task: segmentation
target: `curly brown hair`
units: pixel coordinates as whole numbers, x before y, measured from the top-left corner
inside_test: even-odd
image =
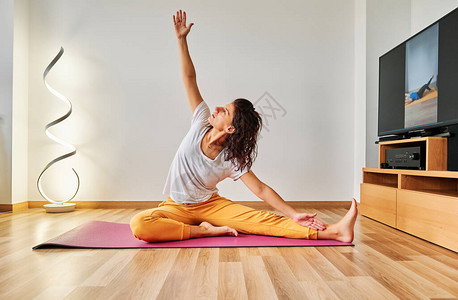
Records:
[[[262,119],[260,114],[255,109],[253,105],[249,100],[242,98],[239,98],[233,101],[234,107],[235,105],[234,116],[232,122],[232,126],[235,127],[235,132],[227,136],[225,146],[226,150],[224,159],[227,161],[230,160],[238,166],[237,171],[245,168],[249,171],[257,155],[257,139],[262,127]]]

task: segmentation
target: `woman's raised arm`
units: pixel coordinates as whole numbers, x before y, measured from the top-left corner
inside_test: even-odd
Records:
[[[192,112],[193,114],[195,109],[203,100],[201,96],[197,85],[196,76],[196,72],[189,53],[187,42],[186,38],[189,33],[191,28],[194,24],[194,23],[189,24],[189,26],[186,26],[186,12],[178,11],[173,17],[174,26],[178,44],[180,65],[182,78],[187,96]]]

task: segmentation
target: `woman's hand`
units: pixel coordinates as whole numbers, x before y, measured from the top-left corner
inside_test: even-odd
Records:
[[[319,220],[314,217],[318,214],[297,213],[292,219],[297,223],[300,225],[316,230],[325,230],[326,228],[325,224]]]
[[[173,16],[173,19],[175,31],[177,38],[178,39],[185,38],[188,34],[189,33],[191,28],[194,24],[194,23],[189,24],[188,28],[187,26],[186,28],[186,12],[179,10],[176,15]]]

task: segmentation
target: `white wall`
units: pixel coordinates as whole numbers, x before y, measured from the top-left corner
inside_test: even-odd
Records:
[[[91,1],[33,0],[30,7],[29,74],[29,149],[28,192],[29,200],[42,200],[36,189],[36,179],[46,163],[67,151],[47,138],[43,130],[45,125],[66,112],[66,108],[45,89],[41,77],[44,70],[62,45],[66,52],[48,76],[50,84],[72,101],[74,109],[69,119],[55,127],[53,133],[78,146],[77,155],[53,166],[43,180],[45,191],[51,196],[64,199],[72,194],[76,184],[70,167],[75,167],[81,178],[81,189],[75,200],[164,200],[162,192],[169,166],[180,143],[189,128],[191,115],[180,78],[177,48],[172,25],[172,14],[180,7],[188,12],[188,20],[195,23],[188,39],[190,51],[196,68],[201,93],[211,108],[242,96],[255,102],[267,91],[287,111],[285,116],[269,117],[259,145],[259,156],[252,169],[258,177],[274,188],[286,200],[349,200],[355,191],[353,178],[355,138],[355,46],[355,10],[354,1],[251,1],[216,2],[208,0],[199,2],[133,1]],[[226,180],[218,185],[222,195],[235,200],[257,200],[242,183]]]
[[[411,34],[412,36],[438,20],[445,15],[458,7],[458,0],[443,0],[439,1],[435,0],[411,0]]]
[[[355,83],[354,87],[355,91],[354,118],[354,143],[353,158],[354,162],[353,171],[353,193],[355,198],[359,201],[360,199],[360,184],[362,181],[362,168],[365,167],[366,157],[365,144],[366,146],[366,21],[366,0],[355,0],[355,49],[354,53],[355,67]]]
[[[0,204],[11,204],[11,162],[12,140],[12,98],[13,64],[13,33],[14,5],[13,0],[0,1],[0,38],[2,42],[0,49]]]
[[[28,43],[29,37],[28,33],[29,27],[29,0],[14,0],[14,26],[13,79],[12,136],[12,204],[28,201],[28,197],[27,193],[28,189],[28,88],[28,54],[29,47]]]

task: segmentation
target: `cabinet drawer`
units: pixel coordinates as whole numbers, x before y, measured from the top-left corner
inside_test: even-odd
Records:
[[[361,186],[361,214],[376,220],[393,227],[396,227],[396,197],[397,189],[395,188],[371,184],[363,183]]]
[[[458,197],[443,196],[435,194],[413,191],[403,190],[399,190],[397,204],[397,228],[406,232],[455,251],[458,251]]]

